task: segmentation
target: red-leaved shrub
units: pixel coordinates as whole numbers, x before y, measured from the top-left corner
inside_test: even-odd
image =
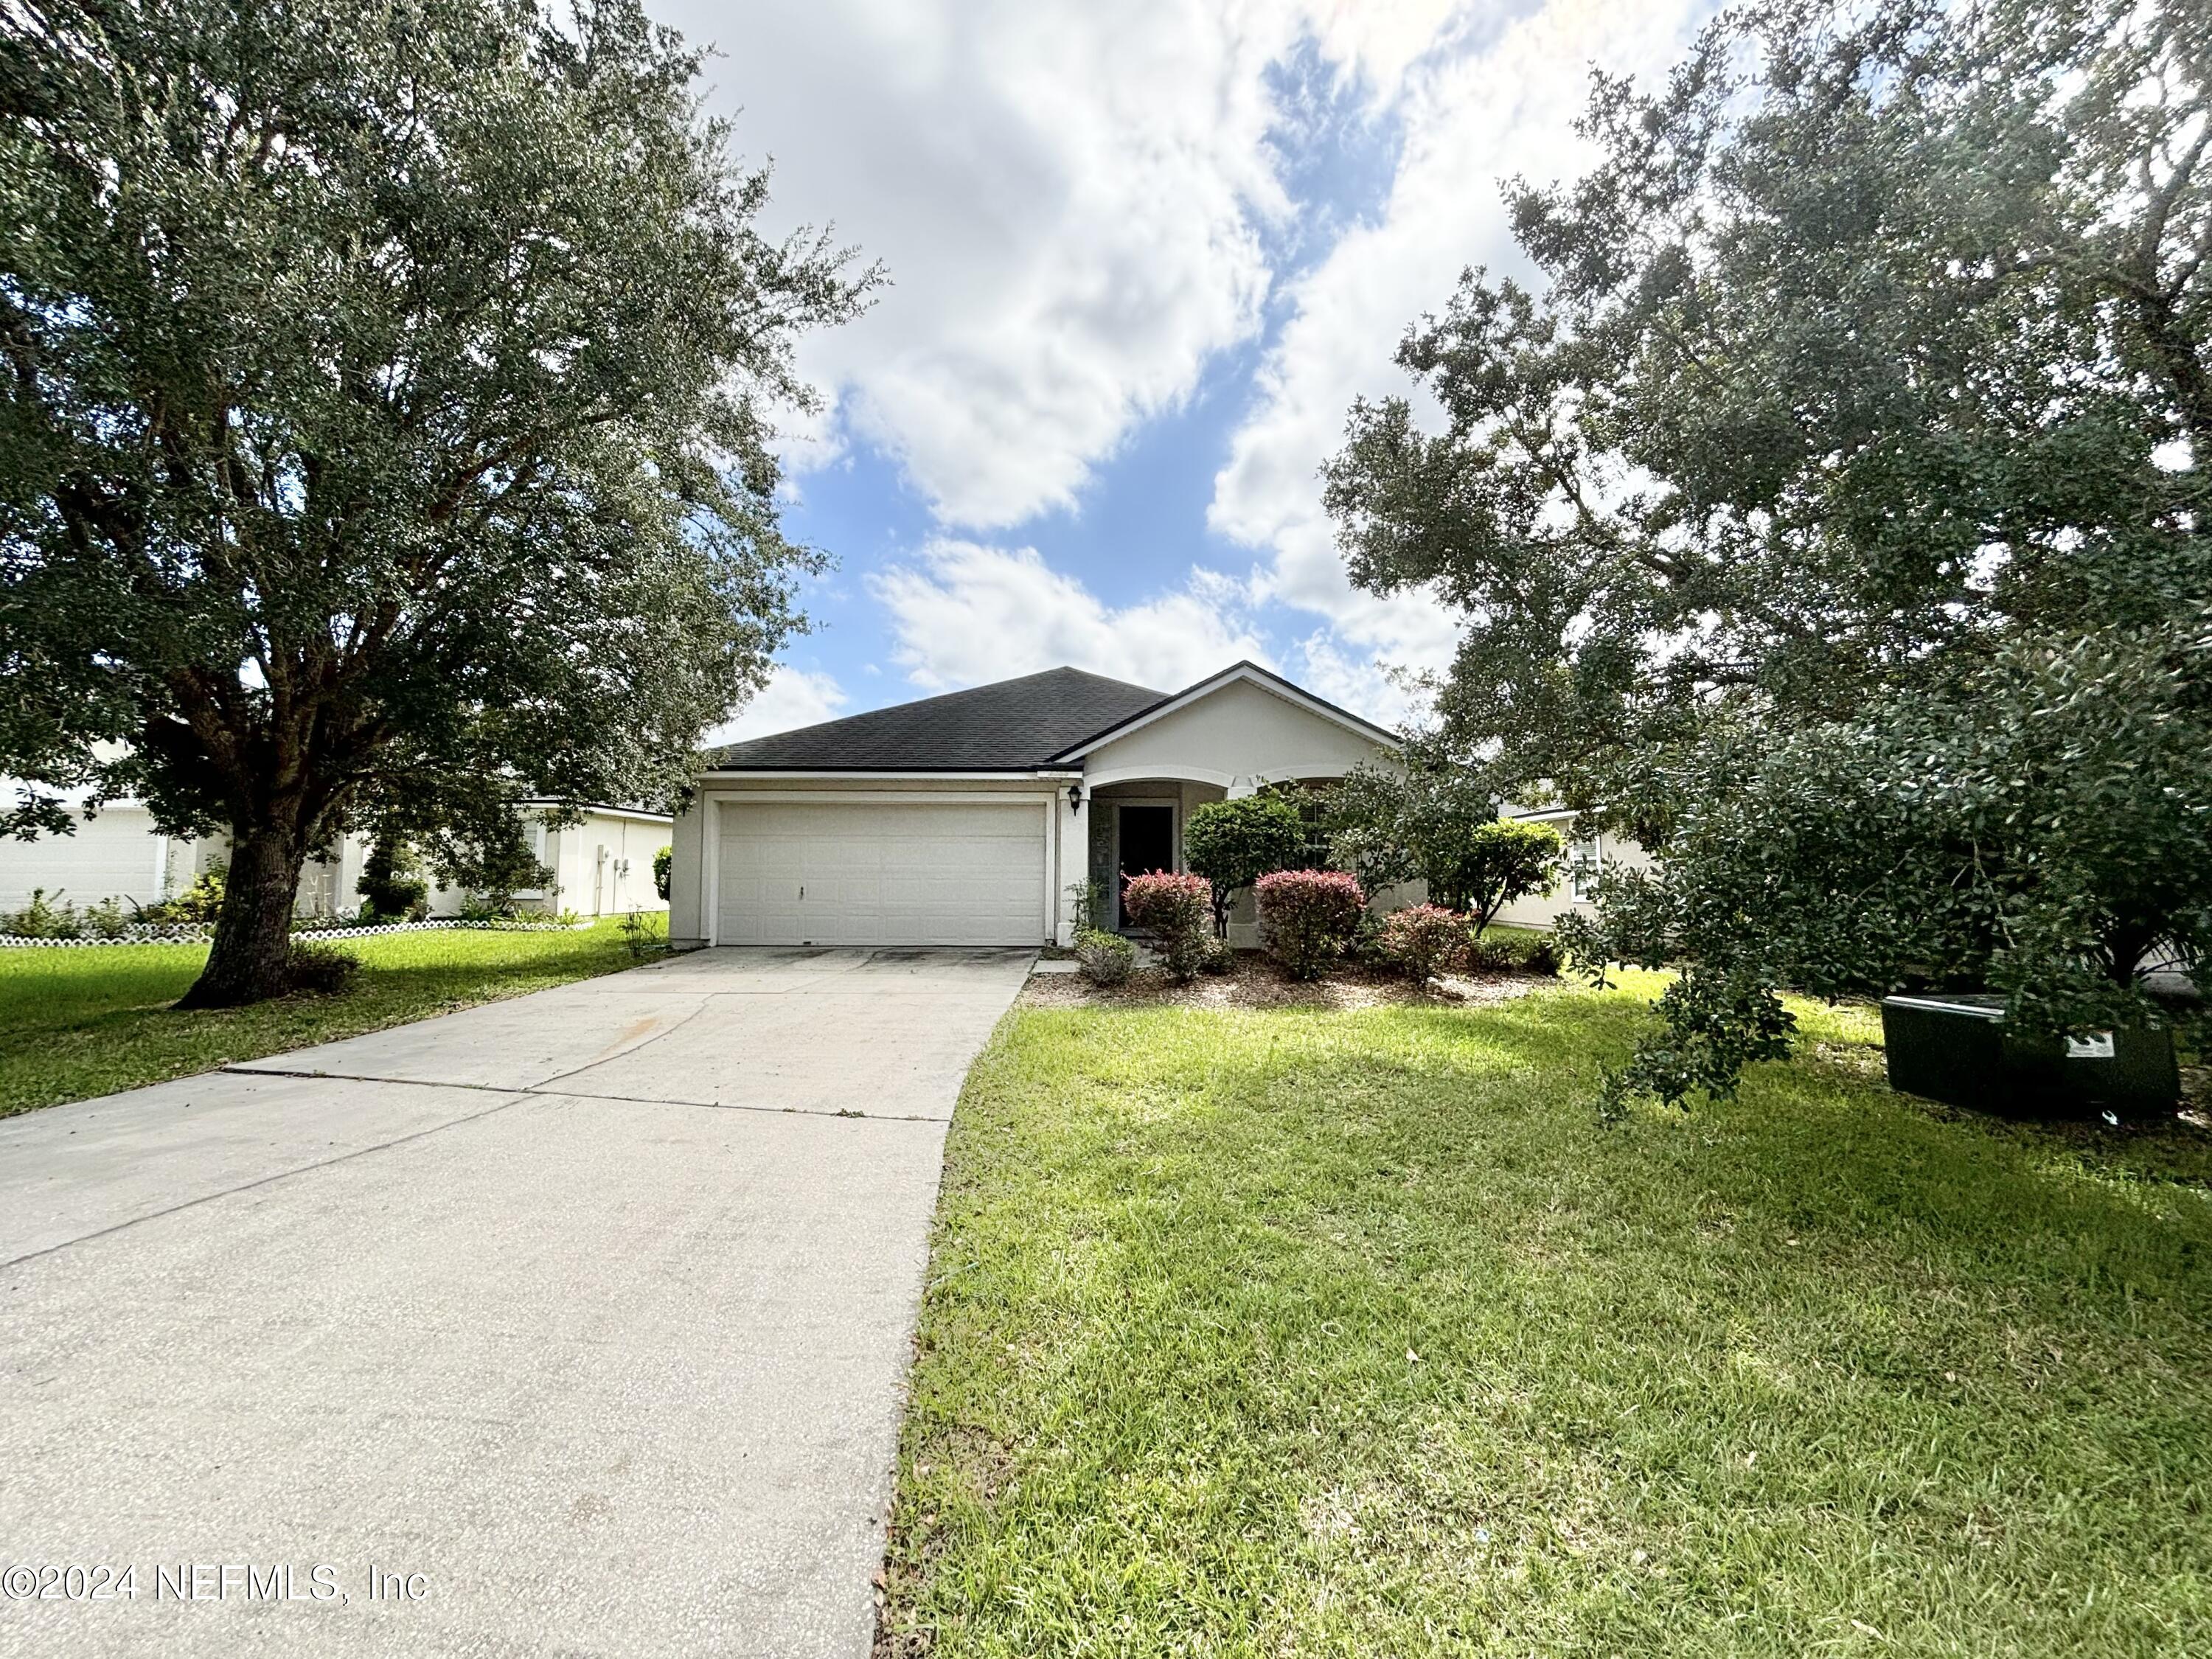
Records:
[[[1212,888],[1205,877],[1159,871],[1126,878],[1121,906],[1127,918],[1155,935],[1156,946],[1172,976],[1180,982],[1189,982],[1201,969],[1212,948]]]
[[[1447,969],[1464,958],[1472,936],[1469,916],[1440,906],[1425,903],[1406,907],[1391,913],[1382,921],[1380,945],[1382,957],[1401,968],[1417,985],[1425,985],[1440,971]]]
[[[1294,978],[1312,978],[1344,951],[1354,937],[1368,900],[1359,883],[1347,872],[1300,869],[1262,876],[1255,884],[1262,942],[1268,953]]]

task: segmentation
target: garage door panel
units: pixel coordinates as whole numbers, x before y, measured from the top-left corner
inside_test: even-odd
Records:
[[[720,811],[719,939],[724,943],[785,945],[1035,945],[1043,939],[1047,811],[1035,801],[999,804],[729,804]]]

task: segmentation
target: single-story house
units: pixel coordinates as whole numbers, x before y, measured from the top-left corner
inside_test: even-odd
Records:
[[[145,907],[179,895],[204,871],[228,860],[227,837],[181,838],[159,833],[144,804],[127,799],[111,801],[90,817],[81,816],[74,834],[31,841],[0,840],[0,912],[21,908],[37,889],[80,906],[116,897],[131,906]],[[587,916],[666,908],[653,882],[653,856],[670,838],[672,816],[619,806],[588,805],[580,823],[549,830],[540,814],[551,802],[531,802],[533,854],[554,871],[554,886],[516,895],[524,906],[550,911],[574,909]],[[352,910],[361,903],[356,887],[368,849],[365,837],[350,833],[303,869],[295,908],[301,915],[322,915]],[[431,892],[431,915],[446,917],[459,913],[470,896],[464,890],[436,885]]]
[[[1568,865],[1566,876],[1548,893],[1525,896],[1503,906],[1495,919],[1501,925],[1548,930],[1565,914],[1593,909],[1597,881],[1601,872],[1608,869],[1647,867],[1651,860],[1639,842],[1627,837],[1595,832],[1578,834],[1576,812],[1565,808],[1508,806],[1504,809],[1504,817],[1551,824],[1567,844]]]
[[[1398,736],[1255,665],[1243,661],[1178,692],[1163,692],[1066,666],[732,744],[709,755],[696,793],[675,823],[669,935],[678,945],[1030,945],[1072,940],[1078,894],[1095,882],[1106,906],[1100,922],[1115,927],[1121,874],[1182,867],[1182,823],[1197,804],[1252,793],[1270,782],[1334,781],[1356,764],[1396,753]],[[1249,896],[1231,921],[1231,943],[1256,943]]]

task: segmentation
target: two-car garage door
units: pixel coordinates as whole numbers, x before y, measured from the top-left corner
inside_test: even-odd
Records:
[[[1027,800],[1005,803],[725,803],[720,807],[716,942],[726,945],[1036,945],[1045,939],[1047,803]]]

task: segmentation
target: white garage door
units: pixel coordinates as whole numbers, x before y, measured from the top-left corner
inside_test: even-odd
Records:
[[[1044,939],[1046,812],[1037,802],[1008,804],[724,804],[720,809],[718,942],[731,945],[1036,945]]]

